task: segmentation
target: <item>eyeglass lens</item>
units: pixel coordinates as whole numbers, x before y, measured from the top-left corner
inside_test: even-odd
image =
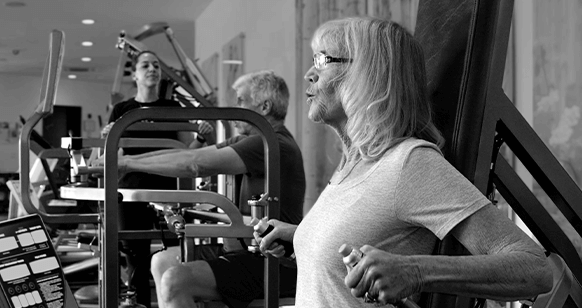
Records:
[[[326,57],[325,55],[321,53],[316,53],[318,54],[314,54],[313,59],[314,66],[319,69],[325,67],[326,63]]]

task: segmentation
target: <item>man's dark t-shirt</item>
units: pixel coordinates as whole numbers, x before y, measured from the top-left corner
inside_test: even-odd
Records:
[[[276,125],[274,128],[279,143],[280,157],[280,220],[288,223],[299,224],[303,216],[303,205],[306,185],[305,178],[302,155],[299,148],[290,132],[282,125]],[[247,203],[251,196],[264,193],[265,170],[264,165],[264,145],[261,137],[259,133],[248,136],[238,136],[230,138],[224,142],[216,145],[219,148],[229,146],[234,149],[246,166],[247,173],[243,175],[241,186],[239,202],[239,208],[243,215],[250,215],[250,208]]]

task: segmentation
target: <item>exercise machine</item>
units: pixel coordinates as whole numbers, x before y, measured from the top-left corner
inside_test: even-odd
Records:
[[[582,261],[571,241],[519,177],[511,166],[499,152],[502,145],[506,145],[522,163],[578,233],[582,232],[582,208],[578,205],[582,197],[582,192],[523,117],[502,89],[502,84],[513,14],[514,0],[467,1],[437,0],[420,1],[415,35],[425,50],[428,78],[429,93],[434,107],[436,124],[443,133],[446,141],[444,152],[447,159],[484,194],[494,201],[496,192],[500,193],[524,222],[546,251],[554,271],[554,288],[552,292],[523,303],[523,307],[582,307],[582,293],[579,282],[582,278]],[[467,308],[482,304],[484,300],[444,294],[426,294],[423,305],[428,308],[446,307]],[[461,245],[452,238],[445,238],[434,253],[450,255],[467,253]]]
[[[0,223],[0,290],[0,306],[8,308],[19,308],[23,307],[40,308],[58,307],[71,308],[78,308],[77,304],[65,278],[58,256],[51,242],[43,222],[39,215],[29,215],[1,222]]]
[[[143,41],[157,35],[164,35],[174,51],[180,65],[178,69],[170,66],[160,59],[160,65],[163,79],[161,83],[159,96],[179,101],[186,108],[217,107],[217,95],[216,90],[210,84],[196,63],[189,58],[180,45],[168,23],[164,22],[154,22],[143,26],[141,30],[134,36],[122,31],[120,32],[116,46],[120,53],[111,94],[111,106],[122,100],[121,88],[127,68],[133,58],[142,51],[151,50]],[[241,180],[236,176],[227,175],[220,177],[212,177],[204,183],[212,190],[222,192],[235,202],[238,197],[237,191]],[[232,134],[229,121],[220,121],[223,128],[224,138],[230,138]],[[208,140],[208,144],[216,143],[219,131],[215,129],[212,140]]]
[[[264,138],[266,159],[265,164],[267,170],[264,191],[266,196],[265,203],[265,214],[270,218],[279,218],[279,152],[277,139],[271,126],[264,117],[254,112],[237,108],[203,108],[199,110],[178,108],[140,108],[128,112],[113,125],[105,141],[105,152],[104,189],[79,187],[61,187],[61,195],[65,198],[91,200],[104,200],[103,222],[100,226],[101,230],[101,264],[102,282],[100,307],[111,307],[117,305],[119,283],[117,251],[117,242],[121,239],[130,239],[147,238],[149,232],[139,231],[118,231],[117,218],[117,205],[119,201],[129,202],[136,201],[211,204],[221,209],[230,218],[231,224],[204,224],[186,223],[183,228],[185,237],[199,238],[216,237],[252,238],[253,227],[245,224],[237,206],[224,196],[217,193],[206,191],[175,191],[130,189],[117,189],[117,151],[122,133],[131,125],[139,124],[141,130],[176,130],[168,121],[180,121],[189,119],[212,120],[226,119],[248,122],[256,126]],[[278,307],[278,283],[268,283],[272,281],[278,281],[278,260],[269,257],[265,259],[266,272],[265,297],[266,307]],[[146,120],[164,120],[166,123],[142,123]]]
[[[122,95],[120,91],[127,61],[140,52],[146,50],[151,50],[142,41],[150,37],[160,34],[164,34],[175,51],[178,60],[182,69],[173,69],[160,59],[160,64],[163,77],[169,81],[166,85],[166,89],[160,89],[162,93],[161,97],[165,97],[169,99],[173,96],[181,102],[187,105],[210,107],[216,106],[216,94],[196,64],[186,54],[178,43],[170,26],[165,22],[158,22],[145,25],[137,35],[131,36],[124,31],[120,32],[116,46],[121,52],[114,81],[112,92],[112,104],[116,104]]]

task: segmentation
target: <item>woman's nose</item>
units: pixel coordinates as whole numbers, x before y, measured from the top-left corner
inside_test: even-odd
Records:
[[[314,66],[311,66],[311,67],[307,72],[304,77],[304,80],[313,83],[317,82],[318,78],[318,76],[317,74]]]

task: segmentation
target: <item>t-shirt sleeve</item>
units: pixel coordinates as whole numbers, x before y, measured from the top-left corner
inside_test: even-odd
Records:
[[[247,138],[247,136],[245,135],[238,135],[233,137],[232,137],[222,142],[218,143],[215,145],[218,149],[223,148],[230,145],[238,142],[243,139]]]
[[[243,161],[247,169],[247,173],[254,177],[260,177],[264,176],[264,147],[262,139],[260,135],[252,135],[245,138],[241,139],[234,143],[228,145],[235,150],[235,151]]]
[[[114,106],[112,111],[109,117],[108,123],[110,123],[114,122],[119,118],[121,117],[120,111],[121,103],[119,103]]]
[[[395,194],[396,206],[396,214],[401,220],[411,224],[424,227],[432,231],[438,238],[442,239],[459,223],[483,207],[490,203],[488,199],[456,169],[445,160],[440,153],[430,147],[418,147],[411,150],[408,158],[404,162]]]

